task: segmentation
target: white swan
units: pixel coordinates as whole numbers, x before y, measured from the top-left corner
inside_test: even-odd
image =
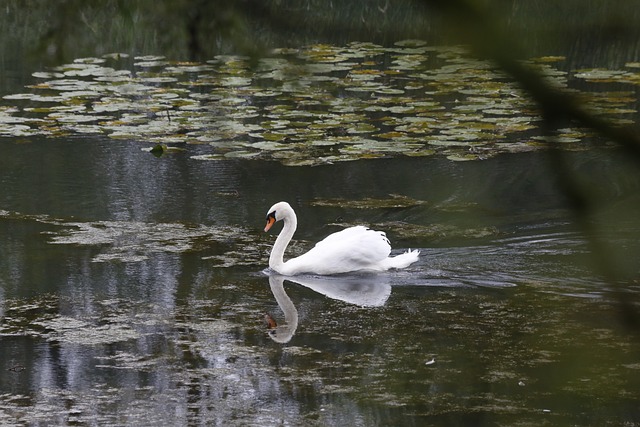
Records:
[[[275,222],[282,220],[284,225],[273,246],[269,260],[269,267],[280,274],[289,276],[306,273],[325,275],[344,273],[358,271],[382,271],[394,268],[403,268],[417,261],[420,252],[416,250],[410,250],[398,256],[390,257],[391,246],[384,232],[371,230],[363,226],[354,226],[332,234],[316,244],[310,251],[298,257],[284,262],[283,258],[284,252],[292,237],[297,227],[297,217],[291,206],[285,202],[280,202],[273,205],[267,213],[265,232],[269,230]]]

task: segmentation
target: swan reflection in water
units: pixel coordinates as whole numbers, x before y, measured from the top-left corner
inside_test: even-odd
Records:
[[[344,276],[284,276],[272,273],[269,277],[270,288],[279,306],[284,314],[284,324],[273,327],[268,334],[275,342],[285,343],[291,340],[297,328],[298,322],[298,312],[292,301],[286,293],[283,286],[285,280],[296,283],[328,297],[363,307],[376,307],[383,306],[391,294],[391,286],[383,277],[376,275]]]

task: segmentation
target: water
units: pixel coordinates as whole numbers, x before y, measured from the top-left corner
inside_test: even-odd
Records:
[[[89,138],[65,140],[4,141],[0,180],[0,319],[0,420],[7,425],[135,424],[322,425],[546,424],[613,425],[638,422],[638,336],[624,324],[616,291],[623,289],[637,301],[637,177],[614,152],[582,152],[568,155],[582,178],[599,183],[592,189],[600,207],[590,215],[603,242],[625,254],[613,258],[623,280],[615,286],[598,275],[590,241],[557,189],[544,152],[507,155],[480,162],[454,163],[442,158],[373,160],[309,168],[290,168],[274,162],[198,162],[180,153],[156,159],[135,143]],[[387,230],[395,251],[410,247],[422,250],[421,260],[404,271],[326,279],[303,276],[296,284],[264,273],[273,236],[261,232],[267,207],[279,199],[291,201],[301,220],[294,252],[305,248],[342,224],[363,223]],[[384,198],[396,193],[425,202],[408,208],[349,209],[338,206],[314,206],[314,200]],[[279,327],[270,333],[264,323],[266,312]]]

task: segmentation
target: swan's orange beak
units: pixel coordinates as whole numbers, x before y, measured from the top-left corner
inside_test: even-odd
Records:
[[[266,232],[271,228],[276,221],[275,216],[273,215],[269,215],[267,218],[267,222],[265,227],[264,230]]]

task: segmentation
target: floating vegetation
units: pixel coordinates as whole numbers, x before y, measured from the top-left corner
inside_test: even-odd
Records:
[[[427,239],[432,242],[455,239],[484,239],[499,236],[500,233],[498,229],[494,227],[464,228],[451,225],[435,224],[425,226],[400,222],[380,223],[381,227],[391,230],[399,236],[408,239],[412,238]]]
[[[99,248],[92,257],[92,262],[142,262],[157,254],[179,254],[193,252],[203,252],[202,258],[213,260],[213,267],[223,267],[245,265],[265,265],[272,242],[266,236],[263,240],[248,229],[229,225],[210,226],[178,223],[156,223],[129,221],[101,221],[79,222],[55,218],[47,215],[33,215],[10,211],[0,210],[0,219],[32,221],[55,226],[56,230],[41,232],[48,238],[48,244]]]
[[[102,262],[110,260],[131,261],[146,260],[149,254],[162,252],[171,253],[180,253],[196,249],[198,242],[221,233],[218,229],[202,226],[189,227],[182,224],[161,224],[119,221],[99,221],[97,222],[81,222],[65,223],[63,229],[57,232],[51,233],[50,244],[61,244],[102,246],[106,249],[93,258],[93,262]],[[222,232],[231,233],[230,229]]]
[[[268,245],[260,246],[260,240],[250,237],[247,230],[231,226],[221,226],[211,227],[200,225],[188,225],[177,223],[150,223],[119,221],[99,221],[97,222],[65,222],[61,230],[51,233],[50,243],[86,246],[100,246],[102,251],[93,257],[92,262],[120,261],[125,262],[136,262],[148,259],[149,255],[157,253],[181,253],[204,250],[210,247],[221,246],[224,250],[224,255],[206,257],[219,260],[220,266],[258,264],[268,251]]]
[[[118,321],[118,317],[114,317],[110,323],[102,325],[94,325],[86,321],[62,316],[57,316],[50,319],[34,321],[33,324],[43,328],[46,332],[46,336],[51,340],[73,344],[90,345],[95,345],[110,344],[118,342],[133,340],[140,338],[141,334],[129,325]]]
[[[97,135],[143,142],[147,150],[158,157],[170,152],[172,143],[209,145],[209,152],[191,153],[196,160],[252,159],[273,160],[292,167],[393,156],[430,156],[440,154],[455,162],[488,158],[498,154],[537,150],[551,143],[535,132],[540,119],[533,103],[510,79],[488,62],[471,58],[462,47],[432,47],[419,40],[406,40],[387,48],[371,43],[352,43],[346,46],[314,45],[299,49],[276,49],[256,64],[243,56],[221,55],[206,63],[176,62],[158,55],[129,58],[123,54],[110,54],[100,58],[82,58],[46,71],[36,72],[29,92],[3,96],[8,105],[0,106],[0,137]],[[593,93],[584,93],[585,104],[594,113],[623,124],[629,123],[636,112],[633,86],[640,84],[637,63],[628,63],[623,70],[593,69],[569,73],[553,68],[563,57],[543,57],[530,60],[556,88],[565,89],[575,80],[601,85],[613,83],[632,85],[627,93],[606,92],[606,87]],[[579,128],[565,132],[580,136],[562,141],[569,150],[584,145],[585,135]]]
[[[366,198],[357,200],[340,198],[332,199],[314,199],[310,204],[313,206],[323,206],[362,209],[371,209],[382,208],[386,209],[393,208],[405,208],[423,205],[428,203],[426,201],[414,199],[403,195],[391,194],[389,198],[385,199],[371,198]]]

